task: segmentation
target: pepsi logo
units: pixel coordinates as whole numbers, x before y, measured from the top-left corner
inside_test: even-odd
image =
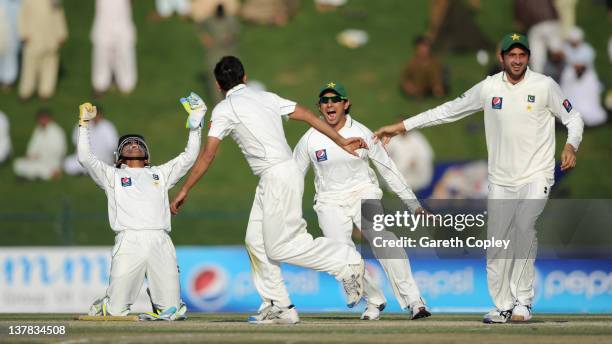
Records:
[[[228,302],[230,295],[228,290],[229,282],[229,278],[227,272],[221,267],[214,265],[202,265],[193,270],[188,279],[188,300],[194,305],[204,310],[209,310],[213,311],[222,307]]]
[[[326,149],[323,149],[315,151],[315,155],[318,162],[325,161],[327,160]]]
[[[500,109],[502,108],[503,98],[501,97],[493,97],[492,100],[492,108],[495,109]]]

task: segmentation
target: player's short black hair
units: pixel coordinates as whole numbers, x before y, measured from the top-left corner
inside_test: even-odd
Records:
[[[227,91],[239,84],[243,83],[243,81],[245,74],[244,68],[241,62],[237,57],[233,56],[224,56],[216,65],[214,71],[215,77],[220,86],[223,91]]]

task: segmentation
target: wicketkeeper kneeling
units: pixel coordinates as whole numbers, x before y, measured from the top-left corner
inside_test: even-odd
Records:
[[[79,133],[77,149],[79,162],[85,167],[95,183],[105,191],[108,199],[108,211],[110,226],[116,233],[112,256],[109,287],[104,297],[95,301],[89,310],[89,315],[106,315],[123,316],[128,314],[140,291],[145,278],[148,280],[148,291],[154,311],[140,315],[140,320],[184,320],[187,308],[180,298],[179,274],[174,246],[168,234],[171,230],[168,190],[174,186],[190,169],[197,157],[201,141],[201,126],[206,110],[206,106],[200,97],[193,93],[189,97],[180,99],[189,114],[187,125],[189,129],[189,137],[185,151],[175,158],[160,166],[150,166],[150,151],[143,137],[139,135],[125,135],[120,138],[115,156],[115,166],[107,165],[96,158],[91,151],[88,126],[88,122],[96,116],[96,107],[88,102],[79,106]]]

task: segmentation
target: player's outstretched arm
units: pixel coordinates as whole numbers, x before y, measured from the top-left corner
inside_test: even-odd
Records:
[[[412,129],[423,128],[456,121],[479,111],[483,110],[482,91],[486,80],[477,84],[455,99],[434,108],[421,113],[401,122],[386,126],[375,131],[375,140],[382,140],[385,145],[389,142],[392,137]]]
[[[312,127],[328,137],[349,153],[353,155],[357,155],[356,150],[359,149],[367,149],[368,147],[364,139],[358,137],[344,138],[339,134],[324,121],[305,108],[299,105],[296,105],[295,110],[289,117],[294,120],[302,121],[307,123]]]
[[[178,214],[179,209],[186,200],[190,190],[206,172],[214,160],[221,140],[215,137],[209,136],[206,145],[201,151],[185,183],[179,192],[172,201],[170,205],[170,209],[173,215]]]
[[[206,106],[203,100],[196,94],[192,92],[189,96],[180,99],[182,106],[189,115],[187,120],[186,127],[189,128],[189,138],[185,150],[175,158],[160,166],[159,167],[167,182],[166,185],[168,189],[172,188],[188,171],[193,165],[199,153],[201,145],[201,133],[206,111]]]
[[[97,108],[90,103],[84,103],[79,106],[79,124],[77,142],[77,157],[80,164],[84,166],[96,184],[103,188],[112,187],[113,183],[113,168],[110,166],[97,159],[91,150],[88,125],[90,121],[96,117],[97,113]]]
[[[391,138],[406,131],[406,129],[402,121],[391,125],[384,126],[380,128],[374,132],[374,136],[375,142],[381,140],[384,145],[388,144]]]

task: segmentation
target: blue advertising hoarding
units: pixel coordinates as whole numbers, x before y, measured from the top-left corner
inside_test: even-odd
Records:
[[[252,283],[248,255],[242,246],[220,247],[178,247],[177,254],[181,275],[182,297],[192,311],[225,312],[243,312],[256,311],[261,301]],[[537,260],[536,265],[537,272],[534,312],[572,313],[612,313],[612,260]],[[485,260],[454,259],[412,259],[411,263],[414,276],[425,299],[434,312],[484,312],[493,307],[487,290]],[[331,275],[288,265],[282,265],[283,275],[293,302],[301,312],[347,311],[341,286]],[[388,301],[388,312],[401,312],[384,272],[376,260],[368,260],[366,267],[384,291]],[[363,305],[353,310],[361,312]]]

